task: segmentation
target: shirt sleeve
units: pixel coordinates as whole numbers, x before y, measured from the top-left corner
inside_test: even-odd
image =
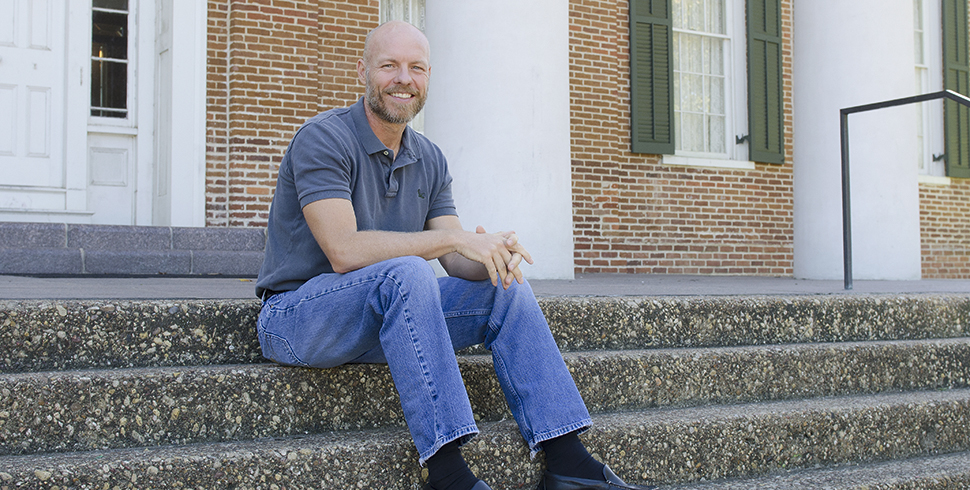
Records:
[[[457,211],[452,194],[452,177],[448,169],[447,161],[440,149],[435,145],[432,144],[434,158],[437,169],[438,180],[428,211],[427,219],[429,220],[440,216],[453,215],[457,216]]]
[[[312,121],[303,126],[294,137],[288,152],[291,162],[298,199],[301,207],[316,201],[329,198],[351,199],[351,190],[354,173],[351,157],[352,153],[346,142],[354,140],[355,136],[332,117],[318,121]]]

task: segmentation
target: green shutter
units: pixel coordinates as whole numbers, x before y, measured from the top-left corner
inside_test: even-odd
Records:
[[[674,154],[674,147],[671,47],[672,30],[671,9],[671,0],[630,0],[631,106],[632,150],[635,153]]]
[[[782,78],[782,41],[780,0],[747,0],[748,91],[749,143],[749,158],[754,161],[779,164],[783,164],[785,160],[783,95]]]
[[[968,33],[967,0],[943,0],[943,28],[944,88],[965,95],[970,95],[970,62],[968,62]],[[946,169],[948,177],[970,178],[970,109],[950,100],[946,100],[944,104]]]

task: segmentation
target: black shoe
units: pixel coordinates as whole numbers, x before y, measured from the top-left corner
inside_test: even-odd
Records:
[[[476,484],[471,490],[492,490],[489,485],[488,485],[483,481],[479,480]],[[436,490],[429,484],[431,483],[426,483],[422,490]]]
[[[625,483],[610,470],[608,466],[604,466],[603,473],[606,481],[593,480],[562,476],[546,472],[536,488],[536,490],[654,490],[658,487],[650,486],[638,486]]]

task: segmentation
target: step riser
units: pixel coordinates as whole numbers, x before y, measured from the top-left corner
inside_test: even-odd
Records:
[[[870,297],[654,298],[540,298],[540,302],[562,351],[748,345],[789,343],[962,337],[970,335],[970,299],[964,296],[926,295],[891,297]],[[263,362],[255,335],[255,324],[260,304],[256,299],[231,301],[137,302],[74,301],[0,301],[0,345],[8,346],[0,356],[0,373],[108,367],[167,366],[250,363]]]
[[[732,409],[702,409],[596,416],[596,426],[584,436],[589,448],[629,481],[687,482],[708,479],[758,475],[777,470],[906,457],[966,450],[970,442],[970,393],[962,389],[956,392],[919,394],[880,404],[878,399],[852,399],[809,403],[807,407],[789,403],[736,407]],[[368,488],[417,489],[420,480],[414,452],[403,429],[357,434],[349,442],[334,436],[315,436],[302,439],[212,447],[204,446],[175,447],[150,451],[129,451],[30,458],[5,458],[0,461],[1,484],[14,488],[21,484],[33,489],[41,486],[38,476],[46,477],[42,486],[60,485],[78,489],[130,484],[135,476],[138,486],[148,488],[183,486],[206,488],[223,487],[234,481],[251,487],[276,483],[281,488]],[[473,469],[497,488],[526,488],[538,479],[540,460],[530,462],[525,447],[512,422],[506,421],[482,425],[483,433],[462,450]]]
[[[234,440],[404,425],[399,399],[385,365],[352,365],[326,370],[287,368],[265,364],[186,369],[76,371],[60,373],[9,375],[0,379],[0,455]],[[940,341],[917,341],[855,344],[809,344],[772,347],[636,351],[616,353],[570,353],[564,356],[591,413],[659,407],[744,402],[893,391],[970,387],[970,338]],[[511,418],[488,357],[474,356],[459,360],[475,414],[484,422]]]
[[[0,345],[9,346],[0,355],[0,373],[94,368],[156,366],[181,366],[264,362],[255,334],[258,301],[219,301],[168,302],[164,301],[128,302],[71,301],[57,302],[44,301],[0,302]]]
[[[837,468],[817,469],[780,474],[745,480],[735,480],[690,484],[678,486],[678,490],[770,490],[818,488],[834,488],[852,490],[890,490],[963,489],[970,488],[970,453],[959,453],[912,458],[907,460]]]

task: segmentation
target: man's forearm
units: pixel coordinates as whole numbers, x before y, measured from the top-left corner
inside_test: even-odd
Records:
[[[381,231],[356,231],[338,240],[329,240],[328,247],[321,244],[335,272],[344,273],[359,269],[382,261],[405,256],[418,256],[430,261],[455,251],[455,232],[450,230],[427,230],[425,231],[408,233]]]

